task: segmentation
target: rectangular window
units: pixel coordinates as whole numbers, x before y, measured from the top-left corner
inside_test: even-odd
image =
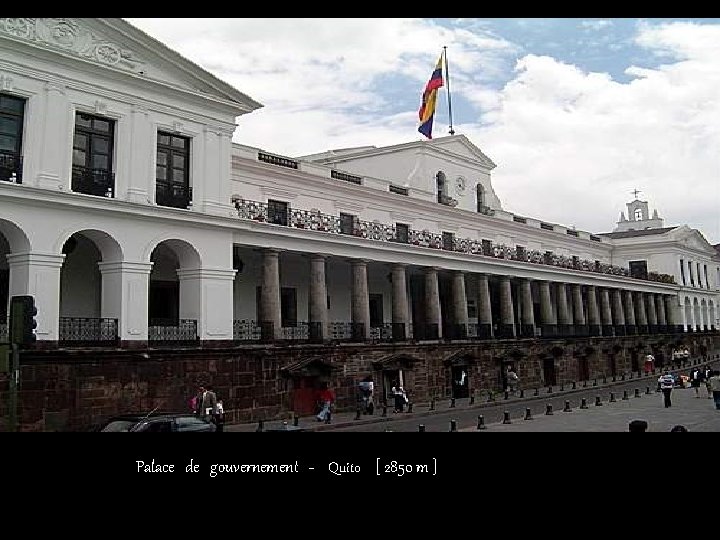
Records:
[[[578,232],[574,230],[570,229],[567,229],[566,232],[566,234],[576,237],[578,237]]]
[[[355,216],[351,214],[344,213],[340,213],[340,230],[341,234],[352,235],[354,234],[354,226]]]
[[[477,318],[477,308],[476,301],[473,299],[468,299],[467,301],[468,317],[472,319],[473,318]]]
[[[188,208],[191,202],[192,194],[189,184],[190,154],[190,138],[163,132],[158,132],[156,171],[156,205],[178,208]]]
[[[680,259],[680,265],[681,277],[683,286],[687,285],[686,284],[685,270],[684,261],[683,259]]]
[[[109,119],[78,112],[76,118],[73,146],[72,163],[72,188],[74,192],[97,196],[114,197],[113,149],[114,145],[114,121]]]
[[[523,223],[523,224],[527,223],[526,218],[525,218],[518,216],[513,216],[513,221],[519,223]]]
[[[638,279],[642,279],[646,280],[648,276],[647,261],[643,260],[638,261],[629,261],[629,267],[631,276]]]
[[[0,94],[0,181],[6,181],[20,184],[22,179],[22,132],[24,121],[25,100],[12,96]]]
[[[700,264],[699,261],[696,265],[697,273],[698,287],[702,288],[703,287],[702,283],[701,272]]]
[[[553,231],[554,229],[554,227],[550,224],[542,222],[541,223],[540,225],[541,229]]]
[[[268,222],[280,225],[287,226],[289,221],[288,218],[288,204],[289,203],[275,200],[268,200]]]
[[[395,238],[396,241],[402,243],[407,243],[409,240],[409,226],[406,224],[396,223],[396,227]]]
[[[489,240],[482,239],[481,242],[482,254],[487,256],[491,256],[493,252],[492,247],[492,242]]]
[[[297,327],[297,306],[296,289],[283,287],[281,290],[281,327]]]
[[[516,246],[516,256],[517,260],[524,261],[528,260],[527,259],[526,250],[523,246],[517,245]]]
[[[384,322],[383,305],[383,294],[369,294],[370,326],[373,328],[382,327]]]
[[[688,271],[691,286],[695,288],[695,283],[691,261],[687,261]]]
[[[396,194],[403,195],[407,196],[409,193],[408,189],[406,188],[390,185],[389,187],[389,191]]]
[[[442,232],[442,241],[443,249],[445,250],[454,251],[454,233],[448,232]]]
[[[704,273],[705,277],[706,288],[710,289],[711,288],[710,285],[708,278],[707,265],[705,264],[703,265],[704,269]]]

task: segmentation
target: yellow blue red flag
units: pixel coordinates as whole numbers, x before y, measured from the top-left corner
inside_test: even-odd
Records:
[[[443,63],[442,53],[426,86],[422,96],[422,103],[419,110],[419,118],[420,124],[418,131],[429,139],[432,139],[432,131],[433,119],[436,106],[437,96],[438,90],[444,85],[442,71]]]

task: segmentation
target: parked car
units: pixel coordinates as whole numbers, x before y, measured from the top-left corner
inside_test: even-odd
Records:
[[[103,432],[214,432],[218,429],[215,424],[204,419],[196,416],[191,413],[154,412],[150,414],[145,413],[125,414],[112,417],[99,427],[98,431]]]

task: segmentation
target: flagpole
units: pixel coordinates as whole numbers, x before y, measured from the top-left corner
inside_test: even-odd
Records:
[[[450,86],[449,69],[447,57],[447,46],[443,46],[443,50],[445,63],[445,77],[447,82],[446,86],[448,103],[449,119],[450,128],[449,131],[450,135],[454,135],[452,116],[451,97],[450,90]]]

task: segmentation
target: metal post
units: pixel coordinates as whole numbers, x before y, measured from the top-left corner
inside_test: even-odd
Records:
[[[553,409],[552,404],[547,404],[546,406],[546,410],[545,415],[553,415]]]
[[[420,432],[424,432],[426,431],[425,426],[424,424],[419,424],[418,427],[418,431]]]
[[[511,424],[510,415],[508,411],[504,411],[504,415],[503,424]]]
[[[456,420],[451,420],[450,423],[450,432],[457,432],[457,424]]]
[[[477,430],[486,430],[487,428],[484,421],[484,416],[482,415],[478,415],[477,428]]]
[[[293,421],[293,425],[297,427],[298,425],[299,427],[299,416],[296,414],[294,414]],[[359,420],[359,416],[358,414],[358,418]]]
[[[640,390],[639,388],[635,388],[634,393],[634,397],[638,398],[641,397]]]
[[[566,400],[565,402],[565,406],[563,410],[563,412],[572,412],[572,409],[570,408],[570,404],[569,400]]]
[[[616,402],[615,396],[614,393],[611,392],[609,402]]]
[[[586,409],[588,408],[586,400],[586,398],[582,398],[581,400],[581,404],[580,409]]]
[[[524,420],[530,420],[534,419],[532,417],[531,409],[526,407]]]
[[[595,406],[602,406],[603,404],[600,396],[596,396]]]
[[[263,432],[264,430],[264,424],[263,420],[259,420],[258,425],[256,429],[256,432]]]
[[[450,403],[450,408],[455,408],[456,404],[456,398],[454,397],[452,397]]]

